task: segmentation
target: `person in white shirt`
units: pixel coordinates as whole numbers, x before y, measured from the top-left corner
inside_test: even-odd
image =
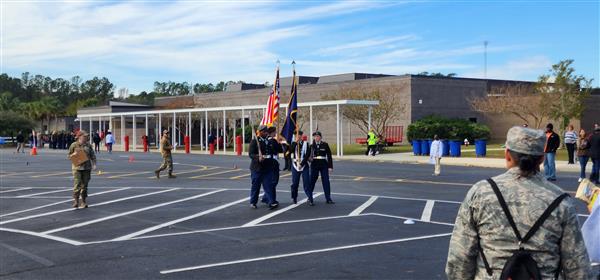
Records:
[[[112,153],[112,145],[114,144],[115,140],[113,135],[112,134],[111,130],[108,130],[107,134],[105,138],[105,142],[109,153]]]
[[[430,162],[435,165],[434,172],[434,176],[439,176],[441,172],[441,160],[443,152],[442,142],[440,141],[438,135],[434,135],[434,140],[431,145],[430,152]]]
[[[573,125],[569,125],[566,132],[565,133],[564,137],[564,141],[568,151],[568,164],[574,164],[574,154],[576,149],[576,145],[578,138],[578,136],[574,129]]]

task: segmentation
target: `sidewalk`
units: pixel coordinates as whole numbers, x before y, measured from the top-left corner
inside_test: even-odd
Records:
[[[354,155],[347,155],[342,158],[345,160],[367,161],[384,162],[404,163],[419,164],[429,164],[429,156],[415,156],[411,153],[391,153],[389,154],[381,154],[376,156]],[[506,164],[504,159],[496,158],[487,158],[483,157],[481,158],[459,157],[444,157],[441,161],[442,165],[464,166],[473,167],[501,168],[505,168]],[[578,163],[569,165],[566,161],[556,161],[556,170],[562,172],[580,172],[580,167]],[[588,175],[591,171],[591,163],[588,164],[586,168]]]

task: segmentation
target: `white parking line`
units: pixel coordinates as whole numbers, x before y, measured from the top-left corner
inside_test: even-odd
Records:
[[[25,188],[21,188],[8,190],[0,191],[0,193],[5,193],[19,191],[32,189],[31,187],[27,187]]]
[[[431,221],[423,221],[419,219],[401,216],[392,215],[376,213],[367,213],[370,215],[380,216],[385,217],[400,219],[407,220],[412,220],[425,223],[438,224],[443,225],[450,226],[454,227],[454,224],[450,223],[441,222]],[[363,214],[366,215],[368,215],[367,214]]]
[[[118,241],[130,239],[137,236],[150,232],[178,223],[192,219],[212,213],[248,200],[248,198],[246,197],[239,200],[222,205],[211,209],[178,219],[167,222],[151,227],[129,234],[113,239],[113,241]]]
[[[397,239],[382,241],[357,244],[335,247],[320,249],[296,252],[292,253],[268,256],[249,259],[245,259],[211,264],[180,268],[160,271],[161,274],[168,274],[187,271],[230,265],[253,262],[276,259],[319,253],[343,250],[357,248],[390,244],[410,241],[427,239],[450,236],[453,233],[442,233],[444,234],[439,234],[415,237]]]
[[[367,208],[375,202],[378,198],[378,196],[371,196],[368,200],[353,211],[347,216],[356,216],[360,214]]]
[[[55,214],[75,210],[72,208],[66,208],[68,209],[64,209],[55,211],[47,212],[39,214],[27,216],[5,221],[0,221],[0,225],[14,222],[19,221],[26,220],[39,217],[51,215]],[[174,189],[169,189],[155,192],[138,195],[127,197],[122,198],[114,200],[108,201],[103,202],[91,205],[90,207],[95,207],[99,206],[118,202],[131,199],[162,193],[177,190],[177,188],[172,188]]]
[[[29,176],[32,178],[37,178],[53,176],[59,175],[72,174],[72,171],[68,171],[70,172],[64,172],[52,173],[39,175]]]
[[[306,198],[296,203],[298,204],[292,204],[284,208],[268,214],[249,222],[243,225],[242,227],[248,227],[256,225],[266,220],[278,215],[295,208],[307,202],[308,198]],[[317,193],[312,197],[315,198],[321,195],[323,193]]]
[[[77,228],[96,223],[124,216],[141,212],[148,210],[165,206],[194,199],[210,195],[216,193],[224,191],[224,189],[221,189],[185,198],[167,202],[149,206],[129,211],[100,218],[68,226],[46,231],[42,234],[49,234],[66,230]]]
[[[429,222],[431,219],[432,212],[434,205],[435,201],[433,200],[427,200],[426,204],[423,210],[422,215],[420,220],[423,221]]]
[[[65,200],[48,204],[28,209],[18,211],[0,215],[0,217],[8,216],[17,214],[31,211],[43,208],[60,204],[72,201],[72,199],[68,199],[70,200]],[[125,190],[130,189],[129,187],[125,187],[127,188],[122,188],[110,190],[102,192],[90,194],[89,197],[113,192]]]
[[[174,172],[176,176],[177,175],[190,173],[194,173],[202,171],[217,169],[217,167],[207,168],[209,167],[205,166],[204,167],[199,169],[189,170],[178,172]],[[155,176],[149,176],[148,179],[151,179],[156,178]]]
[[[190,177],[188,178],[194,178],[192,179],[207,177],[211,176],[216,175],[227,173],[236,172],[236,171],[240,171],[242,169],[231,169],[233,170],[228,170],[217,172],[206,174]]]
[[[65,243],[77,246],[85,244],[85,243],[65,238],[41,233],[23,230],[14,229],[10,228],[6,228],[0,227],[0,231],[4,231],[8,232],[19,233],[34,236],[48,239]]]
[[[29,194],[25,195],[18,196],[15,198],[25,198],[39,195],[46,194],[61,192],[69,191],[72,189],[61,189],[59,190],[49,191],[45,192]]]

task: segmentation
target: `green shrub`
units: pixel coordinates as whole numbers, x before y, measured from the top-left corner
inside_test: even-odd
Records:
[[[461,119],[450,119],[434,115],[430,115],[409,125],[407,130],[407,134],[409,141],[423,139],[431,139],[437,134],[440,139],[458,140],[462,140],[466,138],[472,141],[476,139],[489,139],[490,135],[490,129],[486,126],[481,124],[473,123],[467,120]]]

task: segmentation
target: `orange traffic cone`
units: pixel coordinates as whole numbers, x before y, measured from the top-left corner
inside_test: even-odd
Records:
[[[37,155],[37,148],[34,146],[31,150],[30,155],[35,156]]]

